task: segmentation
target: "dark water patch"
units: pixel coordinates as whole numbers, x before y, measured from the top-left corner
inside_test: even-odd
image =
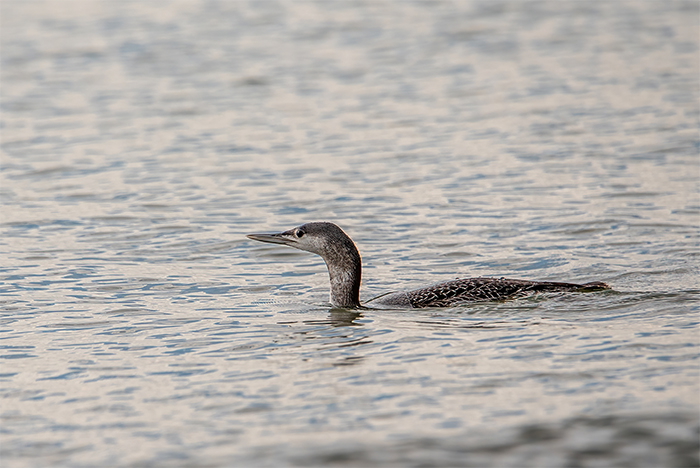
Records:
[[[612,416],[599,418],[582,416],[556,424],[530,424],[500,432],[498,437],[489,436],[489,429],[476,433],[471,431],[458,437],[452,435],[439,438],[403,438],[391,443],[384,442],[360,441],[353,437],[348,440],[317,446],[310,450],[284,446],[257,447],[249,449],[246,460],[272,464],[281,457],[292,462],[294,466],[327,466],[332,463],[347,466],[416,466],[435,467],[444,466],[465,467],[518,466],[594,466],[604,460],[613,461],[616,466],[633,466],[650,467],[661,466],[678,467],[695,466],[698,462],[697,424],[692,430],[680,429],[693,418],[679,414],[667,416],[652,415],[644,417]],[[631,445],[635,450],[627,450]],[[289,452],[294,454],[287,458]]]

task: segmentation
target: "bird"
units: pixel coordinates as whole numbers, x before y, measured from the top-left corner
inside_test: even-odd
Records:
[[[351,309],[364,308],[412,308],[445,307],[475,302],[490,301],[501,301],[543,292],[584,292],[611,289],[606,283],[598,281],[582,284],[487,277],[460,278],[431,285],[423,288],[405,291],[385,293],[361,304],[359,298],[362,270],[360,253],[352,240],[337,224],[329,222],[310,222],[279,233],[271,233],[247,234],[249,239],[267,243],[284,245],[319,255],[325,262],[330,276],[330,302],[334,307]]]

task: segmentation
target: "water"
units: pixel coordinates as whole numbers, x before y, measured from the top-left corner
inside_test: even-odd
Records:
[[[455,466],[697,466],[700,375],[698,368],[698,176],[698,4],[694,2],[123,2],[2,2],[2,20],[1,325],[2,467]],[[245,233],[286,229],[313,219],[335,221],[353,237],[364,259],[362,298],[457,277],[485,275],[574,282],[607,281],[615,291],[541,296],[513,301],[411,311],[331,310],[324,261],[312,254],[246,240]]]

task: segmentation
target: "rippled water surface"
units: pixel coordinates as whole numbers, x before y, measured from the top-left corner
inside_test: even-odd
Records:
[[[5,0],[1,3],[2,105],[0,326],[2,467],[477,466],[697,466],[700,375],[698,367],[698,224],[700,220],[698,140],[698,2],[125,2]],[[330,309],[326,266],[316,255],[245,239],[245,233],[281,230],[316,219],[336,222],[354,239],[364,258],[362,298],[457,277],[481,275],[578,282],[605,281],[615,290],[585,294],[559,294],[441,309],[357,311]]]

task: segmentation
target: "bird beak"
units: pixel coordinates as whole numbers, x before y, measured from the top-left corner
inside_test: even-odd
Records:
[[[285,232],[269,234],[265,233],[257,234],[249,234],[246,236],[250,239],[262,242],[277,244],[287,245],[291,245],[297,242],[291,237],[292,235],[290,231]]]

